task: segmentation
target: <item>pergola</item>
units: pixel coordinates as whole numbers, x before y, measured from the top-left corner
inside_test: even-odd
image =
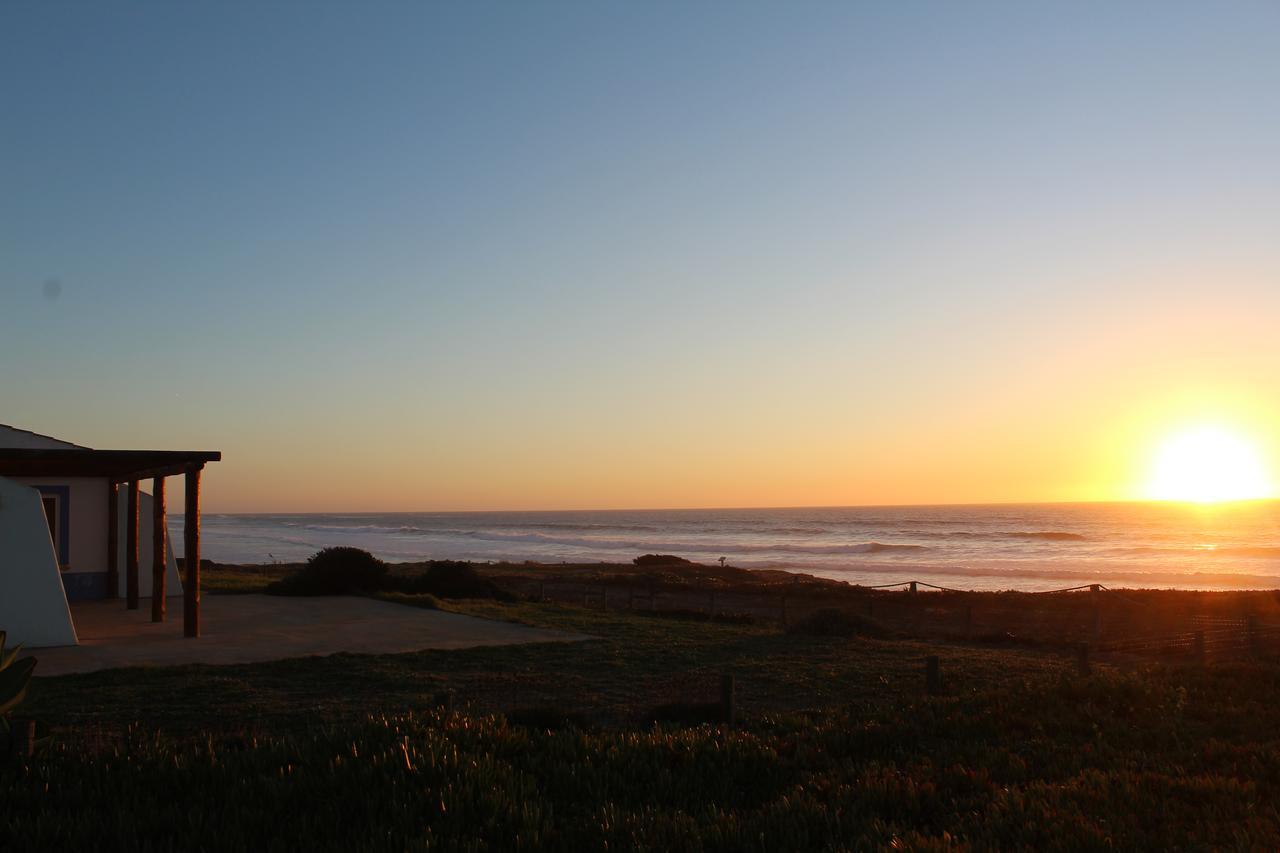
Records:
[[[34,449],[0,448],[0,476],[105,478],[107,482],[108,518],[107,541],[107,586],[109,598],[118,596],[119,574],[118,557],[119,485],[126,485],[126,536],[125,559],[127,609],[139,608],[139,506],[140,480],[153,480],[152,622],[165,621],[165,572],[166,536],[165,477],[177,475],[185,476],[184,575],[184,636],[197,638],[200,633],[199,612],[200,532],[199,515],[200,475],[206,463],[222,460],[220,451],[99,450],[80,448]]]

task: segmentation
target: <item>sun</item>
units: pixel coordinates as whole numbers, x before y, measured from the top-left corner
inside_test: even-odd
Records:
[[[1145,494],[1149,499],[1207,503],[1272,497],[1275,490],[1268,477],[1265,464],[1254,445],[1236,432],[1217,426],[1199,426],[1179,432],[1165,439],[1157,448]]]

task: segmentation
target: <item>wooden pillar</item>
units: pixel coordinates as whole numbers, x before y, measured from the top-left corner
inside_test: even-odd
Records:
[[[938,656],[928,656],[926,659],[926,690],[929,695],[938,695],[941,691],[940,662]]]
[[[139,608],[139,482],[131,479],[127,485],[126,532],[126,581],[127,609],[133,610]]]
[[[728,726],[734,726],[736,722],[736,691],[735,676],[731,674],[723,674],[721,680],[721,698],[720,702],[722,719]]]
[[[164,622],[166,615],[166,513],[165,479],[162,475],[153,479],[152,506],[153,510],[151,622]]]
[[[114,481],[108,481],[107,503],[108,523],[107,536],[107,598],[119,598],[119,547],[118,536],[119,514],[118,499],[119,495],[118,486]]]
[[[200,599],[200,514],[199,503],[201,466],[187,468],[185,476],[184,564],[185,568],[184,587],[184,636],[194,638],[200,635],[199,605]]]

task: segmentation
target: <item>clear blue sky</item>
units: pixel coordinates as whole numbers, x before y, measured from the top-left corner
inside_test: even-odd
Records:
[[[1280,316],[1280,3],[56,3],[7,1],[0,11],[0,420],[98,446],[216,447],[228,457],[209,482],[213,509],[404,508],[811,503],[1058,496],[1089,487],[1027,463],[993,473],[1000,486],[968,493],[916,471],[867,475],[865,461],[938,444],[924,426],[952,419],[951,439],[997,434],[1012,410],[1037,410],[1043,381],[1080,396],[1048,414],[1103,411],[1126,398],[1122,389],[1091,396],[1100,368],[1086,354],[1096,344],[1142,388],[1170,364],[1210,386],[1280,363],[1275,335],[1250,323]],[[333,498],[318,499],[315,471],[340,448]],[[1065,454],[1055,427],[1029,423],[1024,432]],[[1116,351],[1142,335],[1150,372]],[[1221,335],[1202,337],[1199,319],[1217,321]],[[1242,313],[1211,320],[1224,304]]]

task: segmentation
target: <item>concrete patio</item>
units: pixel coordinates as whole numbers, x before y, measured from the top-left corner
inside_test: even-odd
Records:
[[[585,636],[356,597],[280,597],[261,595],[204,595],[201,638],[184,638],[181,618],[173,618],[174,603],[181,611],[181,599],[171,601],[168,622],[151,623],[149,603],[129,611],[119,599],[72,604],[72,613],[80,645],[31,650],[38,659],[36,676],[51,676],[133,666],[171,666],[189,664],[236,664],[339,653],[391,654],[433,649],[457,649],[481,646],[586,640]]]

